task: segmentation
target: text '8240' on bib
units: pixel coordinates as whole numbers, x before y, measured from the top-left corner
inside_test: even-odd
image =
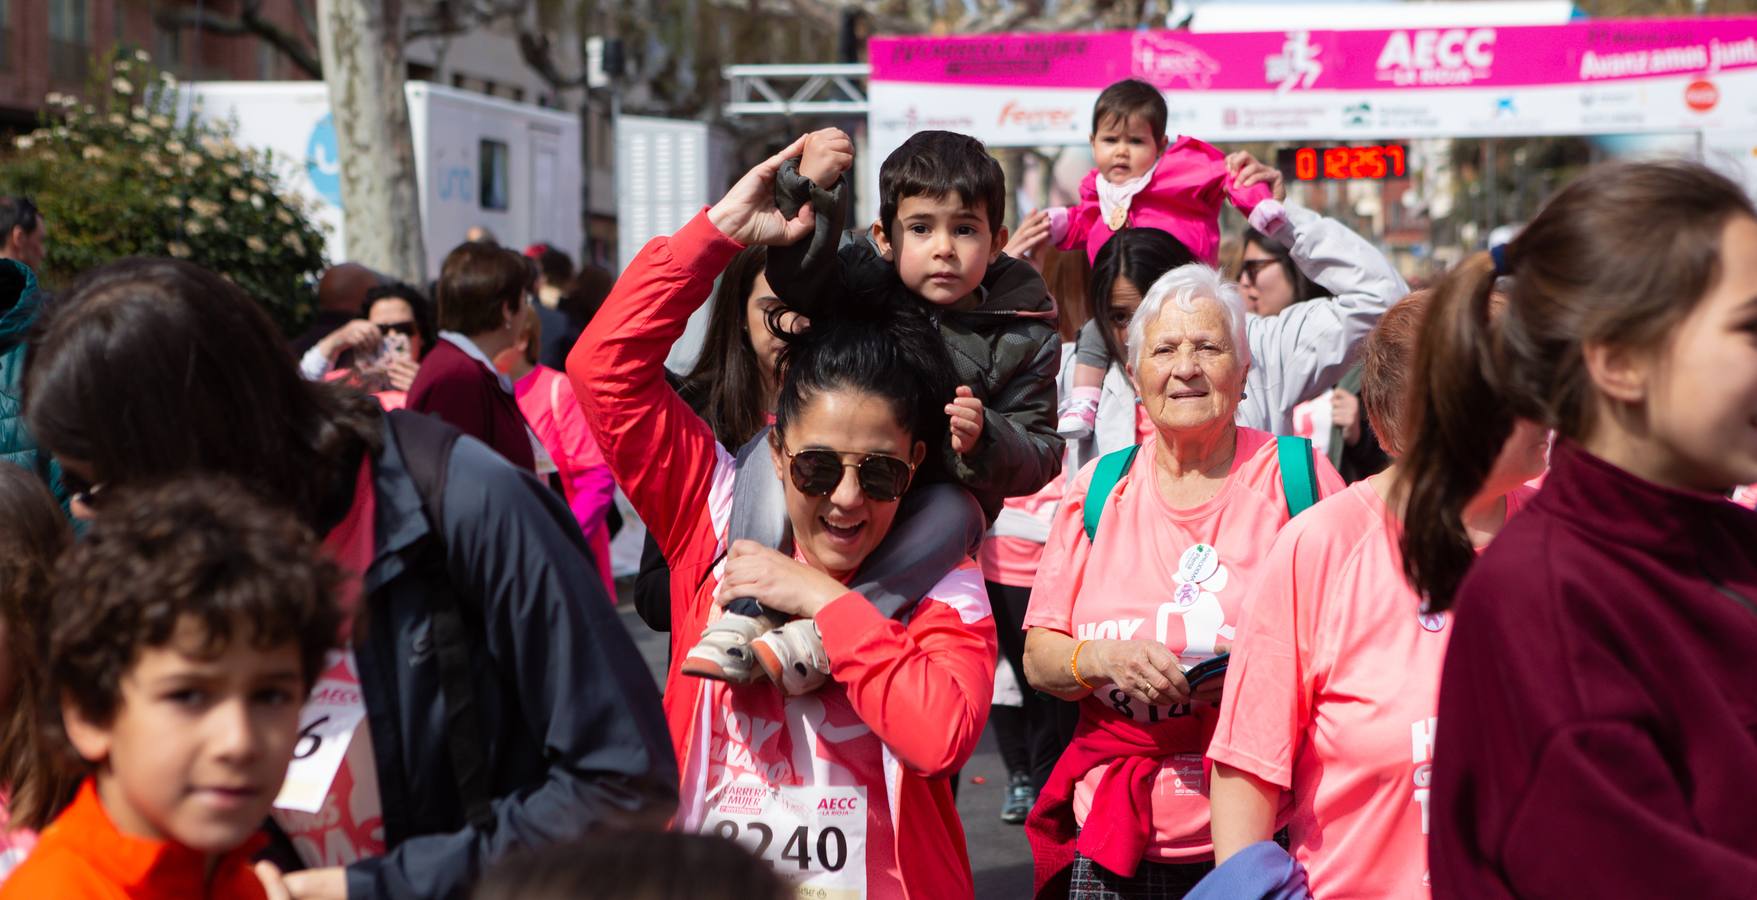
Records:
[[[702,829],[736,841],[796,883],[799,897],[811,900],[857,900],[866,896],[866,789],[862,787],[810,786],[770,786],[751,780],[737,780],[721,786],[709,796]]]

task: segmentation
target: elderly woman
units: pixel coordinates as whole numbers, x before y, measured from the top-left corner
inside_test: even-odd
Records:
[[[1173,269],[1151,284],[1127,327],[1128,372],[1153,430],[1139,447],[1101,459],[1078,473],[1056,515],[1026,619],[1026,675],[1037,689],[1081,704],[1081,724],[1027,823],[1037,869],[1037,897],[1179,897],[1212,867],[1203,757],[1217,717],[1218,678],[1192,695],[1183,670],[1227,650],[1258,566],[1291,516],[1289,494],[1330,493],[1344,486],[1328,461],[1312,458],[1307,442],[1282,445],[1271,434],[1234,424],[1252,362],[1241,295],[1212,268],[1193,263]]]

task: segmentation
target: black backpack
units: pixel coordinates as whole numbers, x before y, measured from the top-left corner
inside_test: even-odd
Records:
[[[441,582],[446,587],[431,597],[429,612],[444,705],[445,739],[459,796],[470,824],[485,830],[493,825],[491,775],[482,742],[485,738],[477,703],[464,616],[467,599],[455,588],[456,580],[448,577]],[[390,427],[395,436],[405,465],[419,495],[431,532],[420,555],[421,565],[448,569],[443,531],[443,504],[449,460],[461,432],[443,421],[406,410],[388,412]]]

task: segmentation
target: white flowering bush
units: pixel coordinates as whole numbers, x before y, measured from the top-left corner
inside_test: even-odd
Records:
[[[0,194],[30,195],[49,223],[48,252],[41,275],[48,285],[64,285],[85,269],[126,256],[166,256],[192,260],[228,277],[261,303],[286,334],[298,333],[313,311],[313,282],[323,267],[323,236],[309,220],[300,197],[281,188],[269,153],[237,145],[227,125],[188,118],[179,123],[176,80],[153,65],[144,53],[112,54],[89,86],[86,100],[50,93],[40,128],[17,138],[0,159]]]

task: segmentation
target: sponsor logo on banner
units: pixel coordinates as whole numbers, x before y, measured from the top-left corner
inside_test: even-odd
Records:
[[[876,128],[882,130],[900,130],[912,133],[923,130],[941,130],[969,132],[975,129],[976,121],[968,115],[955,114],[943,115],[922,115],[917,106],[911,106],[898,116],[879,120],[875,124]]]
[[[1400,86],[1468,85],[1490,76],[1494,60],[1495,28],[1401,31],[1392,32],[1381,51],[1375,67],[1377,80]]]
[[[1078,114],[1074,109],[1066,107],[1029,107],[1010,100],[1000,110],[997,120],[998,127],[1021,128],[1030,132],[1059,132],[1071,129],[1079,130]]]
[[[1344,106],[1342,110],[1342,127],[1396,133],[1411,131],[1430,132],[1440,127],[1439,108],[1425,103],[1373,104],[1365,101]]]
[[[1686,103],[1692,110],[1699,112],[1707,112],[1713,110],[1717,105],[1720,99],[1720,91],[1713,82],[1706,80],[1696,80],[1687,86],[1684,95]]]
[[[1265,57],[1265,81],[1276,85],[1277,94],[1285,94],[1296,88],[1310,89],[1324,71],[1324,66],[1318,59],[1323,49],[1311,43],[1309,32],[1299,31],[1288,33],[1280,55]]]
[[[1220,63],[1212,57],[1190,45],[1152,32],[1138,32],[1133,35],[1132,58],[1132,74],[1160,88],[1172,87],[1180,82],[1187,88],[1198,90],[1208,89],[1213,79],[1220,71]]]
[[[1248,107],[1225,107],[1222,112],[1222,122],[1225,127],[1231,129],[1252,130],[1307,131],[1323,127],[1333,113],[1334,108],[1320,105],[1287,105],[1282,106]]]

